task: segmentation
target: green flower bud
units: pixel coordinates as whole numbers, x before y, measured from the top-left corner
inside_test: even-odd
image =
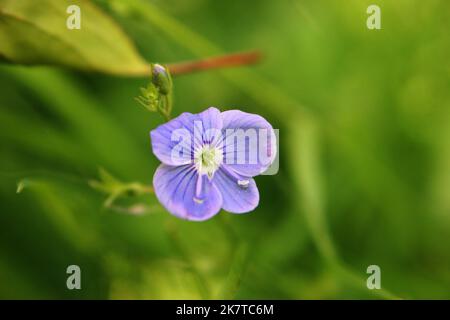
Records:
[[[152,67],[152,82],[158,89],[160,93],[164,95],[168,95],[171,91],[172,87],[172,81],[169,73],[166,68],[159,64],[153,64]]]

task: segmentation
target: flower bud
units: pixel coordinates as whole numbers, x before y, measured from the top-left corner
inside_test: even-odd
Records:
[[[158,88],[160,93],[164,95],[166,95],[170,93],[172,86],[172,81],[170,75],[166,69],[166,68],[159,64],[153,64],[152,67],[152,83]]]

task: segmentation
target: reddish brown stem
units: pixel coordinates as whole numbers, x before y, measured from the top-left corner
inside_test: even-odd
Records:
[[[170,72],[173,76],[181,75],[205,70],[221,68],[252,64],[256,63],[260,61],[262,57],[261,52],[253,51],[249,52],[230,54],[226,55],[217,57],[208,58],[200,60],[183,62],[171,64],[168,64],[168,68]]]

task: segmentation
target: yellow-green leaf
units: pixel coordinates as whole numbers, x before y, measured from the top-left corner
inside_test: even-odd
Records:
[[[114,21],[88,0],[0,0],[0,59],[13,63],[24,64],[45,64],[62,66],[87,71],[93,71],[121,75],[148,75],[150,71],[150,66],[139,54],[130,40]],[[66,11],[70,5],[77,5],[80,9],[80,29],[68,29],[66,20],[72,15]]]

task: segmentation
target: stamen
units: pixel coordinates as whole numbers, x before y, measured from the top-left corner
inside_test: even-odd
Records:
[[[194,153],[194,160],[195,166],[199,174],[202,175],[207,174],[209,179],[212,179],[215,171],[219,168],[222,163],[223,159],[223,154],[221,149],[210,145],[206,144],[197,149]]]

